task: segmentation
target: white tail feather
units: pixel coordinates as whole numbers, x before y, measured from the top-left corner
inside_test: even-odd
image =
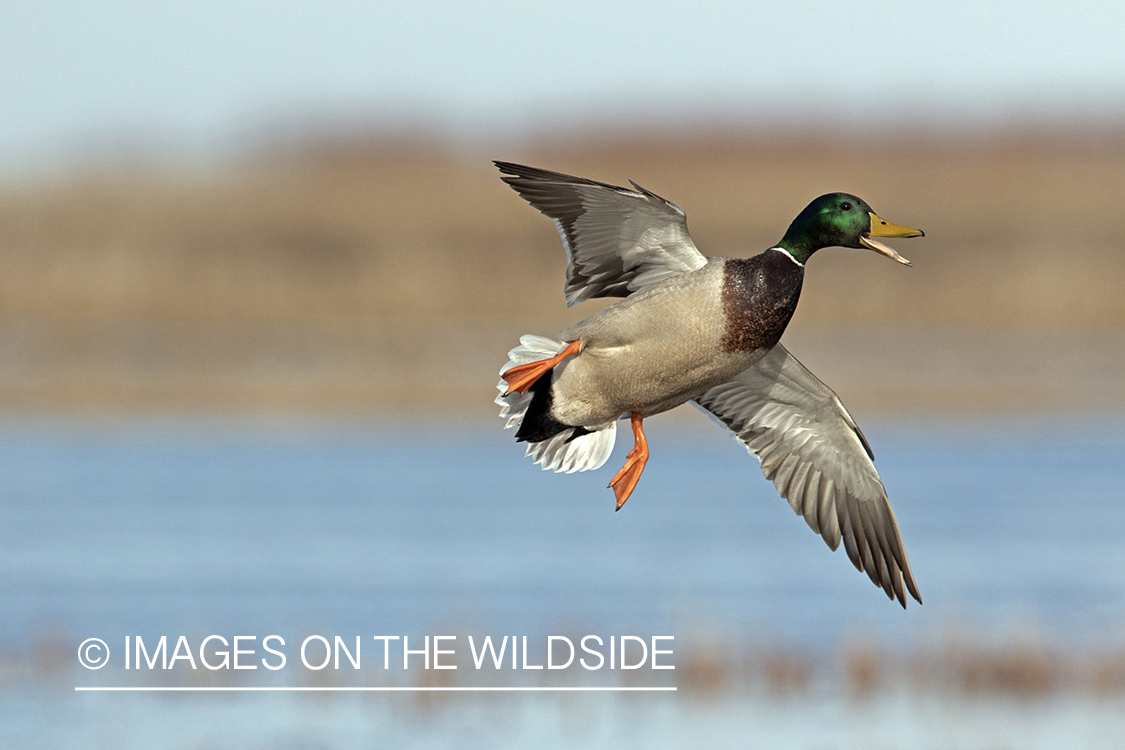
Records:
[[[540,464],[544,470],[552,470],[558,473],[572,473],[600,468],[608,460],[615,442],[616,426],[615,421],[606,428],[571,439],[575,429],[567,429],[544,441],[529,444],[525,455],[534,456],[536,464]]]
[[[525,455],[532,456],[544,470],[566,473],[598,469],[608,460],[615,442],[616,422],[600,430],[571,439],[576,428],[566,429],[544,441],[529,443]],[[509,361],[500,371],[501,375],[513,367],[554,357],[565,348],[566,343],[545,337],[533,335],[525,335],[520,338],[520,345],[508,353]],[[515,393],[507,395],[508,383],[501,378],[497,386],[500,393],[494,401],[501,406],[500,418],[506,419],[506,428],[518,427],[522,422],[534,395],[530,390],[523,394]]]

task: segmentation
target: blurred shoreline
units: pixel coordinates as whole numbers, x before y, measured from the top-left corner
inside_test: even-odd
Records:
[[[126,411],[229,409],[237,411],[389,414],[415,411],[491,414],[497,370],[522,333],[551,334],[597,309],[601,301],[566,311],[561,290],[566,258],[553,226],[503,185],[484,155],[457,150],[448,143],[361,133],[344,138],[316,138],[260,151],[207,176],[145,166],[76,172],[69,177],[0,187],[0,409]],[[904,130],[869,137],[817,131],[750,133],[707,131],[547,138],[495,155],[619,184],[631,178],[685,208],[694,239],[705,255],[752,255],[771,245],[809,199],[832,189],[858,193],[891,220],[926,229],[927,238],[894,243],[915,265],[907,270],[868,253],[830,248],[811,262],[800,307],[783,341],[852,407],[887,410],[1125,410],[1125,217],[1116,198],[1125,186],[1125,126],[1094,129],[963,132],[955,136]]]
[[[560,325],[482,321],[436,322],[417,327],[331,325],[316,321],[231,323],[201,327],[189,321],[126,320],[45,324],[25,321],[0,321],[0,408],[10,413],[69,412],[229,412],[247,414],[318,414],[329,418],[408,417],[414,413],[448,414],[481,420],[494,417],[497,373],[521,333],[553,333]],[[833,388],[851,409],[877,414],[938,414],[950,410],[980,414],[1070,411],[1125,415],[1125,331],[1051,329],[1012,325],[986,329],[957,325],[902,325],[856,324],[848,326],[794,325],[782,343]]]

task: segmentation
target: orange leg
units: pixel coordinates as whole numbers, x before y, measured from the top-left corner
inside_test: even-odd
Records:
[[[503,373],[500,377],[510,385],[505,396],[515,392],[523,394],[545,373],[554,367],[566,357],[570,355],[579,353],[581,346],[580,341],[573,341],[556,356],[548,359],[515,366]]]
[[[617,501],[616,510],[620,510],[631,494],[639,480],[649,456],[647,441],[643,431],[642,422],[642,416],[636,412],[631,412],[631,425],[634,433],[635,443],[634,449],[627,456],[627,461],[610,482],[609,487],[613,488]]]

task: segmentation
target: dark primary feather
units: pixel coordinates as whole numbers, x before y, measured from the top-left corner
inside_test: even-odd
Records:
[[[635,190],[531,167],[496,161],[504,180],[534,207],[555,221],[568,253],[566,296],[568,306],[593,297],[622,297],[681,273],[697,269],[706,264],[706,258],[697,250],[688,233],[685,214],[678,206],[633,183]]]
[[[870,450],[854,421],[835,394],[778,344],[762,360],[730,381],[710,389],[696,401],[719,419],[761,460],[763,472],[792,507],[835,550],[842,540],[849,559],[891,598],[906,606],[905,590],[921,603],[894,515],[882,483],[870,457]]]

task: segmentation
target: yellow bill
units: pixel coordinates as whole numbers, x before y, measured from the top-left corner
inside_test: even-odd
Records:
[[[912,266],[911,262],[900,255],[892,248],[871,238],[873,237],[906,238],[924,236],[924,231],[891,223],[873,213],[869,213],[870,219],[870,231],[861,236],[860,241],[864,246],[904,265]]]

